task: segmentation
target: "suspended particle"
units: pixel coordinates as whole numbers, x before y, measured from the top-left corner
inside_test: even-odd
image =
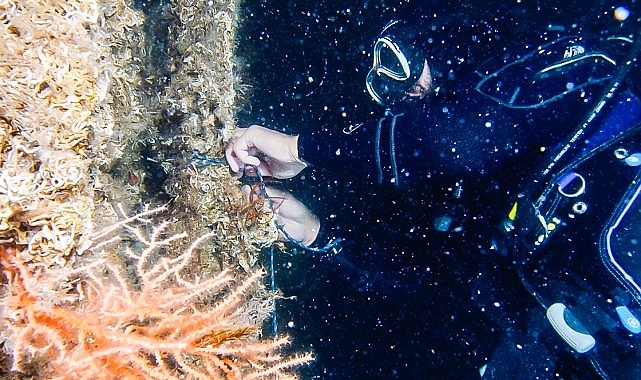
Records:
[[[617,7],[614,11],[614,17],[617,21],[622,22],[626,20],[629,16],[630,15],[630,11],[625,7],[621,6],[622,7]]]

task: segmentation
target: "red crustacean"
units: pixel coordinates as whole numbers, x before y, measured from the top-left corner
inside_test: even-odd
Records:
[[[271,197],[267,195],[262,182],[257,182],[251,186],[249,193],[249,202],[240,209],[240,213],[243,214],[245,219],[249,221],[258,221],[261,223],[269,223],[273,217],[276,210],[282,205],[284,198],[282,197]],[[266,209],[265,204],[267,200],[270,209]]]

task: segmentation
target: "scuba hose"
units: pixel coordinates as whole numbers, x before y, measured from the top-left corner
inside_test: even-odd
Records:
[[[593,124],[608,101],[612,99],[629,72],[632,65],[641,51],[641,27],[634,37],[633,44],[630,51],[622,65],[617,70],[608,88],[601,95],[595,107],[588,113],[584,119],[575,130],[571,137],[563,147],[552,159],[542,171],[540,176],[547,176],[556,165],[566,154],[569,151],[575,147],[575,142],[588,131]]]

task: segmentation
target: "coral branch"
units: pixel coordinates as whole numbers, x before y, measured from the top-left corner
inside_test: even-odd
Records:
[[[246,315],[258,302],[253,295],[261,286],[262,270],[255,271],[239,281],[228,270],[204,279],[188,275],[197,251],[211,236],[204,236],[173,257],[166,252],[169,242],[182,238],[182,234],[164,236],[162,224],[143,233],[152,222],[145,217],[157,213],[146,209],[142,214],[124,219],[113,227],[98,235],[109,243],[96,242],[86,255],[91,263],[71,270],[52,268],[41,270],[30,268],[17,258],[15,249],[0,246],[0,259],[8,282],[3,300],[4,316],[2,330],[14,355],[13,370],[26,372],[37,362],[47,370],[37,375],[48,378],[145,379],[198,378],[289,378],[295,376],[291,369],[312,360],[311,354],[283,358],[278,352],[290,342],[286,337],[270,340],[257,340],[260,320],[248,325]],[[135,280],[130,280],[118,266],[110,262],[106,257],[115,257],[118,249],[123,250],[125,234],[134,239],[126,251],[138,270]],[[42,284],[58,284],[47,291],[43,291]],[[262,316],[268,313],[263,304]],[[120,239],[110,237],[119,233]]]

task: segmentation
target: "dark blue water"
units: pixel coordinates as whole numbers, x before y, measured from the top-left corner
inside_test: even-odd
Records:
[[[478,194],[452,207],[452,192],[428,182],[418,188],[397,190],[369,185],[358,179],[367,173],[355,171],[345,176],[322,170],[307,170],[297,179],[280,182],[318,214],[335,213],[338,224],[351,239],[337,255],[319,255],[303,252],[288,254],[276,253],[276,284],[288,298],[279,302],[278,330],[293,337],[295,348],[312,349],[317,361],[302,370],[303,378],[340,379],[405,379],[480,378],[479,369],[489,363],[520,368],[519,378],[596,378],[588,359],[571,353],[558,337],[546,330],[544,312],[523,286],[512,263],[509,244],[502,240],[499,228],[522,181],[528,177],[528,167],[537,167],[533,157],[521,156],[523,161],[505,164],[504,168],[519,176],[479,178],[464,183],[463,192]],[[381,118],[385,111],[368,96],[363,83],[372,63],[372,41],[389,20],[404,18],[419,23],[423,15],[443,20],[445,41],[442,57],[460,59],[461,46],[476,38],[484,39],[487,57],[517,56],[509,49],[543,43],[549,30],[588,33],[611,24],[611,2],[520,2],[488,1],[467,3],[434,1],[340,1],[332,2],[262,1],[244,1],[238,51],[253,90],[239,116],[240,126],[259,124],[288,133],[304,134],[323,129],[336,130]],[[481,20],[492,27],[492,34],[475,36],[446,29]],[[433,219],[444,210],[455,219],[453,228],[445,233],[434,232]],[[497,359],[511,349],[517,352],[518,362]]]

